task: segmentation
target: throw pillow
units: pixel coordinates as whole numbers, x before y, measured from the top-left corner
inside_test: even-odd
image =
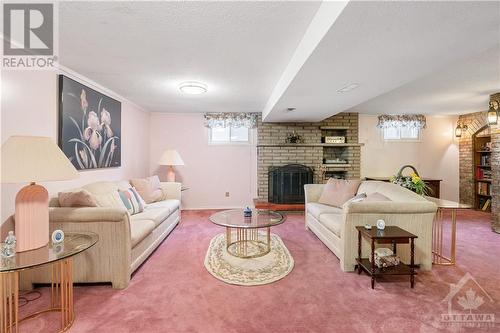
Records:
[[[79,190],[70,192],[58,192],[59,207],[97,207],[98,205],[95,199],[91,193],[86,190],[82,189],[83,190]]]
[[[375,193],[368,194],[364,200],[364,202],[377,201],[392,201],[391,199],[384,195],[378,192],[373,192]]]
[[[138,179],[133,179],[130,181],[133,186],[144,200],[147,204],[157,201],[161,199],[162,193],[158,176],[153,176],[148,178]]]
[[[142,199],[135,189],[133,187],[126,190],[118,190],[118,192],[123,203],[130,214],[131,215],[133,215],[141,212],[144,211],[144,207],[142,203]]]
[[[348,204],[352,202],[360,202],[364,200],[367,196],[366,193],[360,193],[358,194],[352,198],[348,200],[345,204]]]
[[[360,180],[346,180],[336,179],[330,178],[327,183],[324,187],[323,191],[318,201],[319,203],[328,205],[333,206],[340,207],[344,204],[350,199],[354,197],[358,189],[360,184]]]

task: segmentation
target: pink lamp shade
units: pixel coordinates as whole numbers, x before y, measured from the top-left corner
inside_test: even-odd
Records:
[[[35,249],[47,245],[49,238],[49,223],[48,192],[43,186],[33,183],[37,181],[51,181],[72,179],[78,177],[78,172],[59,148],[50,138],[27,136],[12,136],[1,146],[1,183],[23,183],[30,182],[31,184],[22,188],[16,196],[15,205],[15,222],[16,250],[20,252]]]
[[[168,166],[167,173],[167,182],[175,182],[175,171],[173,167],[173,166],[184,165],[184,163],[178,152],[175,150],[166,150],[162,155],[159,161],[159,165],[164,165]]]

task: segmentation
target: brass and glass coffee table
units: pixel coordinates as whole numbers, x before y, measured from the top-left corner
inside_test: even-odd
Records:
[[[60,312],[60,333],[69,329],[73,323],[75,317],[73,299],[73,257],[78,254],[88,249],[98,242],[98,235],[90,232],[81,232],[77,233],[66,233],[64,242],[56,245],[48,244],[41,248],[17,253],[13,258],[0,258],[0,333],[19,333],[19,323],[47,312]],[[19,277],[21,271],[36,268],[44,265],[51,265],[52,270],[51,293],[50,305],[47,309],[19,318]]]
[[[244,217],[243,209],[236,209],[218,212],[210,216],[210,221],[217,225],[226,227],[226,248],[228,253],[236,257],[246,259],[260,257],[269,253],[271,249],[271,235],[270,231],[271,227],[281,224],[286,220],[285,216],[278,212],[266,210],[253,210],[252,217]],[[264,232],[260,231],[264,228]]]

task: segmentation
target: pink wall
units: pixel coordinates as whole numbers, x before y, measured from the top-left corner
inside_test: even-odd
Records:
[[[203,114],[170,114],[152,113],[150,129],[150,170],[152,174],[159,174],[161,180],[165,179],[166,169],[157,165],[162,152],[166,149],[177,149],[185,164],[176,168],[178,180],[191,189],[183,192],[183,208],[188,209],[215,208],[226,208],[241,207],[252,204],[252,200],[256,197],[256,148],[254,143],[249,145],[208,145],[208,131],[204,126]],[[224,196],[229,191],[229,197]]]
[[[10,71],[2,70],[1,105],[1,136],[2,144],[10,135],[26,135],[49,136],[57,143],[57,123],[58,115],[57,102],[58,94],[56,73],[49,71]],[[122,166],[118,168],[105,169],[94,171],[82,171],[79,178],[71,181],[42,183],[51,194],[61,190],[75,187],[98,180],[115,180],[146,176],[149,171],[149,112],[143,110],[132,103],[85,78],[66,69],[64,74],[113,97],[122,102]],[[1,221],[5,221],[14,211],[14,199],[17,192],[24,184],[1,184]]]
[[[459,171],[458,141],[454,138],[454,130],[458,116],[427,116],[427,128],[423,130],[420,142],[387,142],[382,139],[381,131],[376,127],[378,120],[377,116],[365,115],[359,115],[359,142],[364,143],[361,152],[361,177],[372,176],[393,176],[402,165],[410,164],[417,168],[420,175],[424,177],[442,179],[441,186],[441,198],[450,200],[458,201]]]

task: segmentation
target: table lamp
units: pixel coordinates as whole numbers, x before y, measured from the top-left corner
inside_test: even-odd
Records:
[[[19,136],[12,136],[1,146],[1,183],[30,183],[18,192],[15,199],[15,222],[16,250],[20,252],[31,250],[45,246],[49,240],[49,223],[48,192],[43,186],[35,184],[35,181],[41,182],[73,179],[78,177],[78,173],[68,159],[55,143],[49,137]]]
[[[167,182],[175,182],[175,172],[173,166],[184,165],[184,163],[179,154],[176,150],[166,150],[162,155],[159,161],[159,165],[164,165],[168,166],[167,175]]]

